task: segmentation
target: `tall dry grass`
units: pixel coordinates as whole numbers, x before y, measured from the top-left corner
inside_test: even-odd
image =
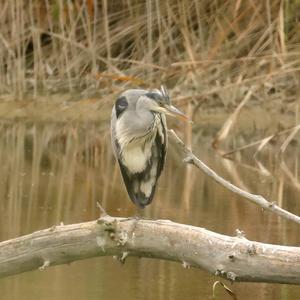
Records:
[[[176,92],[185,88],[188,99],[205,100],[208,96],[213,98],[215,104],[229,106],[244,93],[245,88],[257,84],[265,84],[264,94],[278,92],[291,99],[296,93],[295,88],[298,78],[300,65],[299,46],[299,24],[297,12],[299,1],[271,0],[254,0],[250,1],[230,0],[225,1],[169,0],[164,1],[152,0],[141,1],[137,0],[85,0],[18,0],[10,1],[0,0],[1,5],[0,24],[0,93],[14,94],[20,100],[26,92],[37,96],[42,91],[64,91],[98,89],[103,93],[126,86],[154,86],[164,82]]]

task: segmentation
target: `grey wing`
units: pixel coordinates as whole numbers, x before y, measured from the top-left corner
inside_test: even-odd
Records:
[[[140,195],[138,187],[139,187],[138,177],[137,175],[139,174],[132,174],[127,171],[126,167],[122,164],[120,160],[118,158],[118,161],[121,172],[125,186],[129,196],[133,203],[141,207],[144,207],[143,203],[147,202],[145,198],[142,194]]]
[[[136,175],[129,172],[128,172],[127,168],[123,165],[120,159],[119,145],[117,140],[116,139],[116,131],[115,126],[117,119],[116,114],[115,107],[113,107],[111,118],[111,141],[113,152],[118,162],[122,176],[125,186],[130,198],[135,204],[139,205],[136,193],[135,194],[134,189],[136,178],[135,180]]]
[[[157,134],[156,134],[152,148],[152,154],[145,169],[141,172],[137,173],[133,173],[129,172],[125,165],[123,165],[118,155],[119,151],[117,142],[114,138],[115,134],[115,130],[112,122],[111,130],[112,142],[113,149],[116,157],[118,161],[121,172],[126,189],[132,202],[142,208],[151,203],[153,198],[157,182],[158,179],[163,169],[165,161],[167,145],[167,141],[166,122],[165,117],[161,115],[160,118],[160,122],[158,126]],[[115,116],[114,111],[112,115],[112,121]],[[145,190],[146,186],[149,188]]]
[[[116,119],[115,105],[112,110],[111,119],[111,141],[113,152],[116,158],[118,158],[118,148],[117,150],[118,145],[116,139],[115,125],[116,123],[117,117]]]
[[[153,198],[157,179],[151,180],[150,175],[151,170],[152,158],[151,158],[145,170],[139,173],[130,173],[120,160],[118,160],[121,172],[126,189],[130,198],[134,204],[142,208],[151,203]],[[145,186],[150,183],[150,192],[148,195],[143,188],[143,184]]]
[[[159,164],[158,162],[157,171],[157,178],[159,177],[164,167],[165,159],[166,159],[167,145],[167,130],[166,119],[164,115],[160,115],[161,120],[159,125],[158,127],[158,131],[155,139],[155,143],[158,150]]]
[[[159,178],[164,167],[165,160],[166,156],[167,144],[167,131],[165,116],[160,115],[160,124],[159,122],[157,133],[155,137],[154,143],[152,147],[152,154],[149,161],[147,168],[143,172],[136,174],[131,182],[137,187],[137,192],[134,193],[135,200],[134,202],[140,206],[143,207],[150,204],[154,196],[155,191],[157,182]],[[143,189],[143,185],[146,186],[147,184],[151,187],[150,194],[144,194]]]

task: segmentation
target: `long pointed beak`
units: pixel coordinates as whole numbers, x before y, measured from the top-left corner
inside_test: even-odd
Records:
[[[190,121],[190,119],[182,112],[174,106],[173,105],[169,105],[165,104],[164,106],[160,108],[162,112],[166,114],[177,118],[186,121]]]

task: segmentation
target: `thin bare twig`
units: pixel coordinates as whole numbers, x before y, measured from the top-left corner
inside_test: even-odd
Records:
[[[300,126],[299,124],[297,125],[292,127],[273,134],[266,137],[257,141],[251,143],[232,150],[226,153],[222,154],[222,156],[226,158],[227,157],[237,152],[239,152],[255,146],[259,145],[254,155],[254,159],[257,155],[273,138],[281,136],[292,131],[292,133],[288,136],[292,136],[293,137],[296,132],[300,129],[298,127]]]
[[[244,98],[235,110],[229,117],[224,124],[220,130],[217,134],[215,138],[212,143],[213,147],[217,149],[218,149],[220,144],[228,135],[230,131],[236,122],[239,114],[241,110],[248,101],[250,98],[252,94],[252,92],[250,89],[247,94],[246,94]]]
[[[170,135],[181,148],[185,156],[184,162],[193,164],[207,175],[226,188],[231,191],[239,195],[260,206],[265,209],[270,211],[288,220],[293,221],[300,224],[300,217],[289,212],[283,209],[274,203],[267,200],[261,195],[255,195],[241,189],[226,180],[222,177],[217,174],[198,158],[193,154],[191,150],[187,148],[183,142],[176,134],[173,130],[168,130]]]

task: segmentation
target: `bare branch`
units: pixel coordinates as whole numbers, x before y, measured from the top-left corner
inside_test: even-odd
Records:
[[[165,220],[140,220],[124,218],[115,218],[107,215],[102,217],[97,221],[68,225],[57,226],[0,243],[0,278],[32,270],[43,270],[48,267],[97,256],[116,256],[123,262],[130,256],[155,258],[176,261],[187,267],[201,268],[211,273],[232,281],[269,282],[300,284],[300,247],[279,246],[250,241],[243,237],[231,237],[215,233],[202,228],[180,224]]]
[[[261,195],[255,195],[241,189],[226,180],[217,174],[198,158],[193,154],[191,150],[187,148],[183,142],[176,134],[173,130],[169,130],[170,135],[181,148],[185,156],[184,161],[187,163],[191,163],[217,182],[229,190],[239,195],[260,206],[265,209],[270,211],[286,219],[300,224],[300,217],[289,212],[283,209],[274,203],[267,200]]]

